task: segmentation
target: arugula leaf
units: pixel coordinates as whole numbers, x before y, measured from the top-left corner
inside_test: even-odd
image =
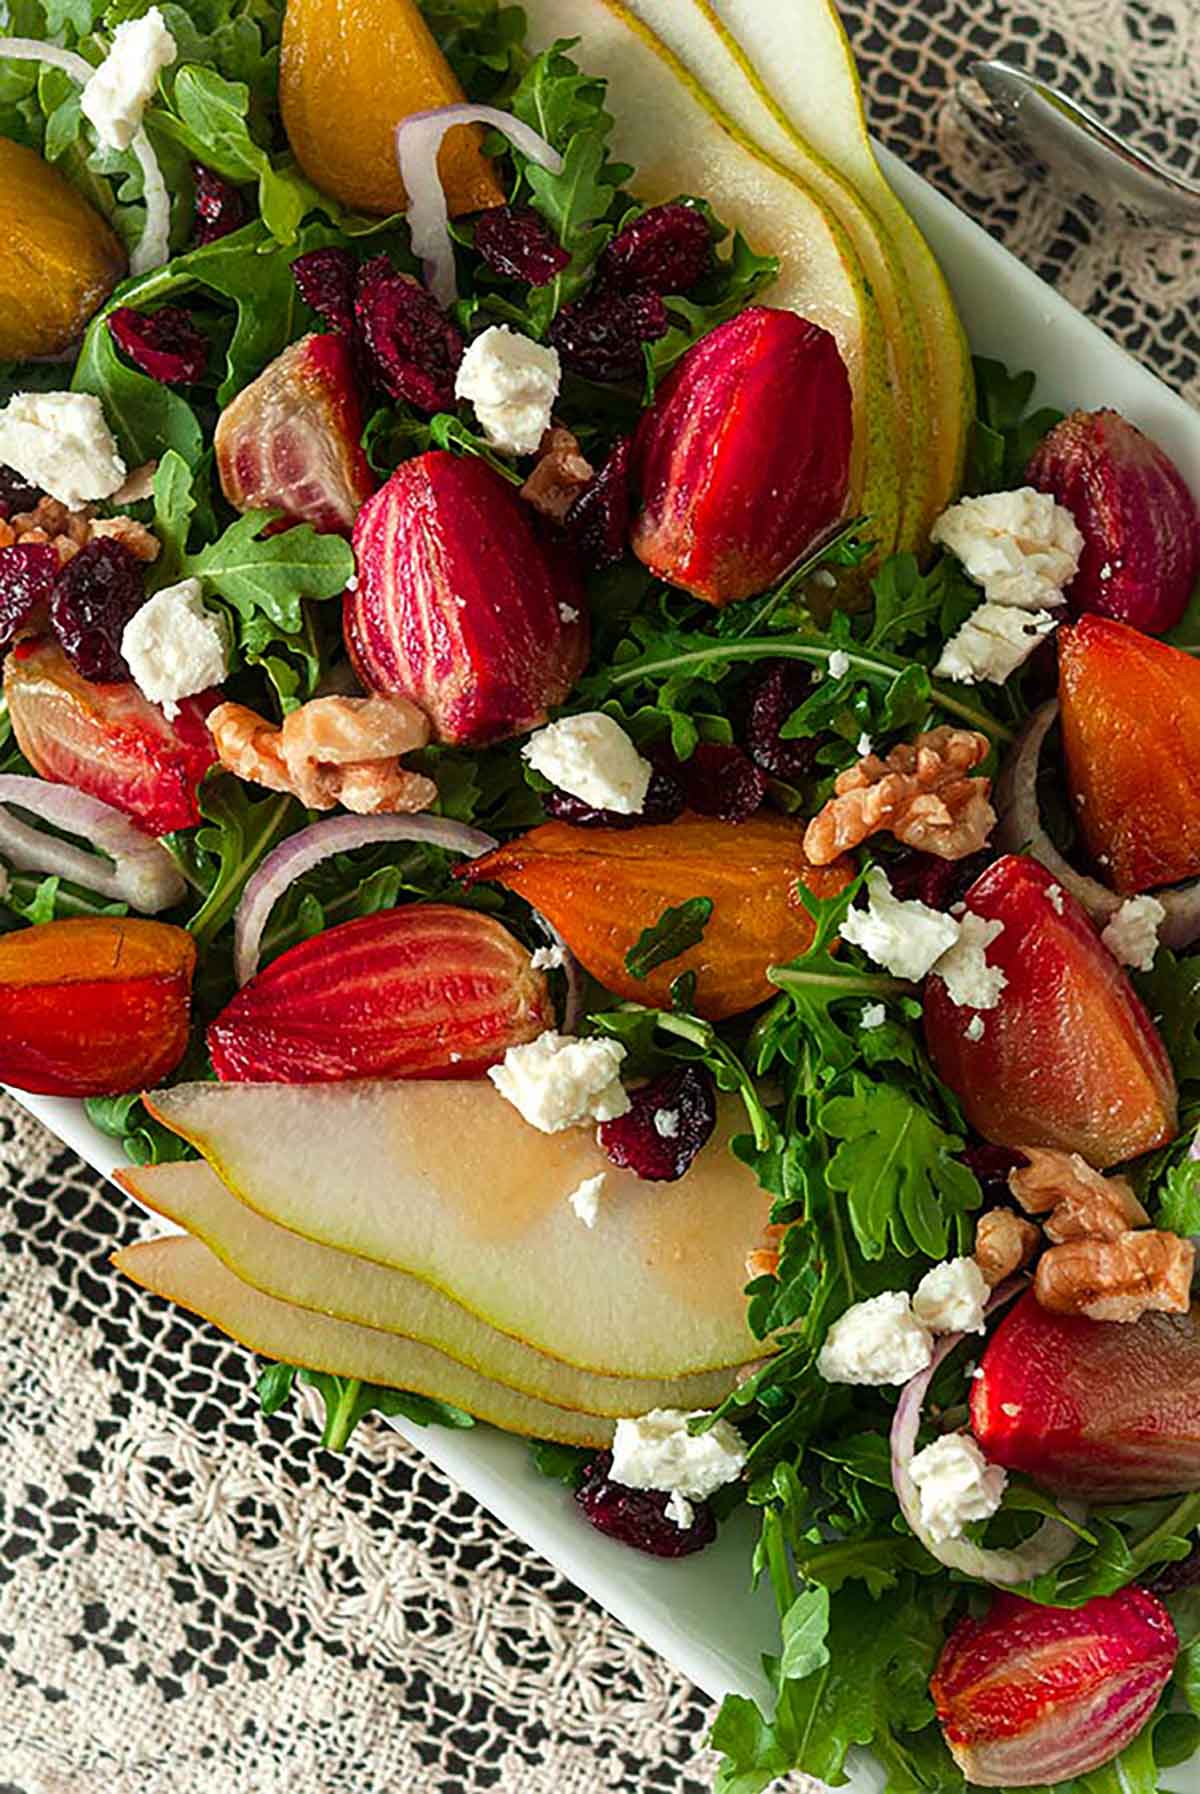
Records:
[[[1152,971],[1134,976],[1138,991],[1157,1024],[1180,1085],[1200,1085],[1200,954],[1180,957],[1168,949],[1159,949]]]
[[[252,510],[235,520],[216,541],[181,559],[184,573],[201,578],[233,605],[247,622],[260,610],[280,629],[292,635],[299,634],[305,624],[300,600],[330,598],[341,593],[355,570],[351,546],[340,536],[319,533],[309,524],[298,525],[274,534],[261,534],[278,513]]]
[[[828,1183],[846,1194],[850,1218],[861,1251],[868,1259],[880,1258],[889,1242],[904,1255],[920,1252],[936,1260],[967,1245],[966,1215],[982,1201],[979,1184],[969,1169],[953,1156],[965,1144],[960,1137],[948,1133],[897,1084],[875,1083],[855,1075],[851,1094],[833,1096],[820,1110],[821,1126],[841,1142],[828,1167]],[[952,1230],[958,1244],[951,1248]]]
[[[643,980],[651,971],[677,957],[701,941],[713,911],[713,900],[705,896],[697,896],[663,910],[656,922],[645,928],[625,954],[625,968],[632,977]]]
[[[89,1119],[102,1133],[120,1140],[126,1157],[138,1165],[180,1161],[198,1156],[194,1148],[149,1115],[137,1092],[113,1097],[94,1097],[85,1099],[85,1108]]]
[[[529,1440],[530,1459],[540,1475],[574,1489],[580,1486],[585,1466],[595,1454],[585,1449],[551,1441]]]
[[[192,492],[193,475],[186,459],[173,449],[168,449],[159,462],[154,479],[154,531],[160,542],[160,553],[152,568],[155,586],[160,587],[176,582],[186,549],[189,526],[198,504]]]
[[[305,215],[316,207],[338,211],[292,164],[275,167],[269,154],[252,137],[248,123],[251,101],[250,89],[244,82],[227,80],[214,69],[187,64],[178,68],[172,84],[170,111],[159,117],[159,129],[168,133],[187,153],[237,184],[257,180],[259,209],[264,224],[279,243],[293,244]]]
[[[304,824],[305,811],[290,795],[273,793],[259,799],[252,797],[249,788],[227,773],[210,773],[199,790],[198,805],[204,821],[198,828],[161,837],[193,888],[202,893],[202,902],[186,924],[202,952],[231,920],[246,882],[261,858],[282,838]]]
[[[320,1445],[331,1451],[343,1451],[356,1426],[369,1413],[376,1412],[386,1416],[399,1416],[420,1425],[442,1425],[458,1428],[471,1428],[476,1424],[473,1416],[452,1405],[421,1395],[279,1363],[267,1365],[257,1382],[261,1411],[268,1416],[278,1411],[290,1397],[297,1382],[315,1389],[323,1400],[325,1415]]]
[[[499,6],[496,0],[420,0],[423,15],[462,88],[477,103],[497,104],[504,101],[515,85],[526,59],[523,47],[526,21],[520,6]]]
[[[977,414],[969,450],[966,489],[971,492],[1005,490],[1022,483],[1026,466],[1038,444],[1063,417],[1063,412],[1047,406],[1030,413],[1028,409],[1037,378],[1029,371],[1010,376],[1002,363],[984,358],[974,358]]]
[[[71,381],[71,391],[89,393],[102,400],[106,417],[128,467],[135,467],[162,456],[165,450],[174,451],[188,466],[195,466],[203,453],[204,439],[199,420],[190,405],[173,389],[148,377],[120,359],[102,312],[89,325]]]
[[[817,1585],[804,1590],[785,1612],[781,1621],[782,1649],[779,1672],[785,1677],[801,1679],[829,1664],[829,1652],[826,1642],[830,1618],[830,1599],[828,1587]]]

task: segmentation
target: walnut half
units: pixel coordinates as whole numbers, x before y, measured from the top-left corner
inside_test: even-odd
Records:
[[[1169,1232],[1145,1229],[1126,1232],[1113,1239],[1079,1238],[1053,1247],[1039,1260],[1035,1280],[1035,1295],[1041,1306],[1059,1313],[1083,1315],[1098,1321],[1131,1323],[1148,1311],[1187,1313],[1196,1251],[1191,1242]]]
[[[977,1222],[973,1256],[988,1286],[995,1287],[1029,1262],[1040,1243],[1040,1232],[1036,1225],[1023,1219],[1008,1209],[999,1208],[982,1213]]]
[[[1045,1232],[1055,1244],[1082,1238],[1115,1239],[1131,1229],[1148,1227],[1149,1217],[1126,1178],[1119,1176],[1105,1177],[1088,1165],[1081,1155],[1047,1148],[1021,1147],[1029,1164],[1010,1173],[1008,1185],[1026,1212],[1046,1215]]]
[[[990,801],[990,779],[969,776],[990,750],[986,737],[976,732],[942,726],[896,746],[885,758],[869,753],[837,777],[834,794],[807,826],[803,848],[811,863],[824,866],[879,831],[888,831],[903,844],[948,860],[959,860],[983,848],[997,819]]]

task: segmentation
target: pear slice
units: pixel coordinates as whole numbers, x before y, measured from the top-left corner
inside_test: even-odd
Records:
[[[668,1184],[645,1182],[609,1163],[587,1127],[548,1136],[535,1129],[486,1081],[439,1080],[288,1085],[183,1084],[147,1097],[152,1113],[197,1148],[237,1197],[260,1214],[307,1239],[413,1274],[496,1327],[548,1355],[601,1374],[670,1379],[742,1363],[763,1354],[745,1319],[745,1254],[760,1239],[769,1203],[750,1170],[728,1152],[728,1141],[746,1125],[737,1099],[724,1099],[716,1133],[682,1180]],[[596,1228],[585,1227],[567,1200],[582,1181],[604,1173]]]
[[[882,172],[869,134],[854,55],[833,0],[720,0],[720,17],[744,53],[746,68],[805,151],[821,156],[846,177],[892,237],[901,256],[924,327],[928,402],[933,426],[936,477],[929,492],[929,522],[959,495],[968,435],[974,413],[974,381],[968,346],[951,294],[931,249]],[[700,1],[711,12],[710,0]]]
[[[721,1401],[734,1384],[736,1371],[727,1369],[671,1380],[650,1380],[596,1375],[554,1359],[491,1327],[433,1287],[411,1276],[309,1241],[270,1222],[237,1200],[205,1162],[193,1160],[120,1170],[116,1180],[140,1202],[198,1237],[243,1283],[295,1306],[402,1336],[437,1349],[492,1380],[558,1407],[614,1418],[641,1414],[657,1407],[711,1408]]]
[[[900,252],[873,212],[841,172],[801,143],[794,129],[781,117],[736,42],[705,0],[626,0],[630,10],[679,58],[710,98],[764,154],[805,184],[833,218],[837,219],[853,243],[875,299],[887,335],[889,376],[904,506],[896,549],[925,547],[933,470],[927,394],[925,338]]]
[[[728,225],[740,231],[754,250],[780,258],[780,277],[764,296],[767,303],[795,311],[833,333],[847,368],[854,397],[854,452],[849,503],[851,512],[869,513],[882,557],[891,552],[897,539],[900,513],[899,427],[891,393],[887,334],[852,241],[843,226],[805,183],[761,153],[654,33],[616,0],[532,0],[525,5],[530,47],[539,51],[562,39],[578,37],[581,67],[608,82],[608,105],[616,120],[611,142],[616,157],[635,166],[637,199],[652,204],[701,191]],[[797,419],[797,427],[820,428],[820,419]]]
[[[497,1383],[427,1345],[292,1306],[246,1285],[197,1239],[174,1235],[127,1246],[112,1255],[112,1265],[141,1286],[204,1318],[249,1350],[285,1363],[416,1393],[452,1404],[506,1431],[580,1445],[602,1446],[611,1442],[613,1422],[556,1407]]]

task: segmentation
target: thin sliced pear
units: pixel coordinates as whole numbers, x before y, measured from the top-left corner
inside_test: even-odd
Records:
[[[882,556],[892,551],[898,535],[900,504],[896,414],[890,395],[887,335],[850,236],[808,187],[760,152],[651,30],[616,0],[531,0],[525,5],[530,47],[540,51],[560,39],[579,36],[581,62],[590,74],[608,79],[609,108],[617,119],[611,142],[616,157],[637,168],[637,198],[654,204],[686,194],[703,193],[728,225],[739,230],[757,252],[779,257],[780,277],[764,296],[768,303],[793,310],[833,333],[848,370],[854,398],[854,455],[849,503],[852,511],[870,514]],[[797,419],[797,428],[820,427],[820,419]]]
[[[887,334],[890,391],[903,505],[897,549],[923,547],[933,472],[928,411],[925,338],[899,251],[869,207],[839,170],[801,144],[794,130],[780,116],[740,48],[706,0],[627,0],[630,9],[680,59],[711,99],[729,116],[755,147],[803,183],[844,229],[854,245]]]
[[[854,55],[833,0],[719,0],[725,26],[741,46],[749,70],[802,145],[838,168],[875,212],[900,252],[924,328],[937,475],[930,494],[930,522],[960,491],[968,434],[974,412],[974,382],[968,346],[951,294],[931,249],[883,174],[870,139]]]
[[[413,1277],[302,1238],[261,1217],[234,1197],[205,1162],[193,1160],[118,1171],[117,1180],[139,1201],[201,1240],[243,1283],[295,1306],[402,1336],[437,1349],[492,1380],[559,1407],[612,1418],[641,1414],[658,1407],[711,1408],[721,1401],[734,1384],[736,1371],[729,1369],[676,1379],[654,1380],[600,1376],[550,1358],[489,1325],[429,1285]]]
[[[745,1322],[745,1254],[760,1238],[769,1203],[750,1170],[728,1152],[729,1138],[745,1128],[740,1103],[726,1098],[713,1139],[678,1183],[649,1183],[611,1165],[585,1127],[547,1136],[530,1126],[485,1080],[340,1083],[309,1086],[198,1083],[158,1091],[145,1100],[155,1115],[198,1149],[240,1201],[296,1234],[421,1278],[500,1330],[557,1359],[601,1374],[668,1379],[743,1363],[763,1353]],[[595,1229],[584,1227],[567,1200],[583,1180],[605,1174]]]
[[[301,1309],[259,1292],[241,1281],[201,1242],[187,1236],[175,1235],[131,1245],[114,1253],[111,1263],[134,1282],[206,1319],[243,1346],[266,1357],[305,1368],[403,1390],[450,1403],[506,1431],[580,1445],[605,1446],[612,1439],[612,1421],[559,1408],[501,1385],[426,1345]]]

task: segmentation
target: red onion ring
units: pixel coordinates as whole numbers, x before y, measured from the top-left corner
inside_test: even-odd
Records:
[[[1121,908],[1125,899],[1098,881],[1076,870],[1054,845],[1043,824],[1037,794],[1037,780],[1043,744],[1059,713],[1058,700],[1050,699],[1033,712],[1018,738],[997,780],[996,803],[1001,818],[995,842],[1006,852],[1024,853],[1038,860],[1085,908],[1099,929],[1104,927]],[[1188,885],[1154,893],[1166,912],[1158,932],[1161,943],[1172,948],[1184,948],[1200,938],[1200,879]]]
[[[98,799],[68,787],[25,775],[0,775],[0,855],[18,869],[58,875],[112,900],[123,902],[143,914],[156,914],[183,899],[187,885],[167,850],[120,811]],[[10,814],[4,805],[15,804],[56,827],[87,839],[108,858],[39,832]]]
[[[296,879],[332,855],[385,841],[431,845],[475,859],[498,845],[491,836],[446,818],[426,814],[418,815],[342,816],[319,821],[282,840],[260,863],[245,886],[234,917],[234,971],[239,988],[256,973],[263,931],[276,902]]]
[[[943,1361],[967,1335],[953,1332],[939,1339],[929,1366],[908,1382],[901,1392],[891,1428],[891,1464],[893,1485],[904,1518],[925,1549],[942,1564],[995,1586],[1010,1587],[1025,1583],[1057,1566],[1075,1549],[1076,1535],[1063,1523],[1048,1517],[1026,1543],[1009,1550],[983,1548],[964,1538],[939,1541],[932,1538],[922,1523],[919,1492],[910,1474],[924,1401],[933,1376]],[[1020,1291],[1025,1279],[1011,1279],[994,1292],[984,1313],[991,1314]]]
[[[398,123],[395,133],[395,150],[401,178],[408,198],[407,221],[413,250],[423,263],[426,285],[438,303],[447,308],[457,299],[455,267],[445,194],[438,171],[438,151],[448,130],[463,124],[480,123],[499,131],[520,151],[539,166],[557,175],[563,168],[563,158],[542,136],[511,114],[490,106],[459,103],[413,114]]]
[[[542,931],[562,955],[561,969],[566,981],[566,996],[560,1024],[560,1032],[567,1037],[576,1034],[583,1011],[583,973],[578,961],[560,932],[540,911],[533,909],[533,915]]]

